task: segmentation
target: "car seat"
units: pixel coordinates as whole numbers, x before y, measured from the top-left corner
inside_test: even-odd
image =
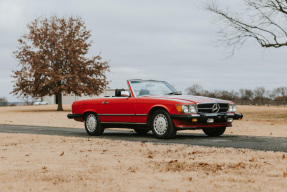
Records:
[[[150,94],[150,91],[147,89],[141,89],[139,93],[139,96],[148,95]]]

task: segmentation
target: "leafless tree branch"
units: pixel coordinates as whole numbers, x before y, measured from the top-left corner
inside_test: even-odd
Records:
[[[224,10],[214,1],[206,5],[206,9],[211,12],[215,13],[219,18],[218,22],[221,22],[220,41],[224,43],[225,46],[231,48],[231,54],[233,54],[234,50],[239,46],[245,43],[245,41],[249,39],[253,39],[257,41],[262,47],[269,48],[269,47],[278,48],[283,46],[287,46],[287,31],[286,27],[287,17],[287,0],[243,0],[245,7],[244,12],[233,12],[229,10]]]

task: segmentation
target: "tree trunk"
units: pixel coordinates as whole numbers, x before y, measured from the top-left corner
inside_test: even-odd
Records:
[[[57,111],[63,111],[62,102],[62,95],[63,94],[59,93],[55,96],[57,96],[58,103],[58,107]]]

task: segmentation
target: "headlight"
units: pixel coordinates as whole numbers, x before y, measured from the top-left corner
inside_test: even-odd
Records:
[[[182,105],[182,112],[184,113],[188,113],[189,111],[189,109],[187,105]]]
[[[236,105],[233,105],[233,112],[236,112],[237,108]]]
[[[229,104],[229,107],[228,112],[236,112],[237,108],[236,105],[232,104]]]
[[[197,106],[195,105],[189,105],[189,113],[197,113]]]
[[[176,105],[176,108],[179,113],[197,113],[197,106],[195,105]]]

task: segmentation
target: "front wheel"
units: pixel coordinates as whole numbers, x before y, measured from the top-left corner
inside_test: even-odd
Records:
[[[86,132],[90,135],[94,136],[98,136],[102,134],[104,132],[104,128],[100,125],[100,123],[99,119],[97,115],[93,113],[88,113],[85,118],[85,126]]]
[[[153,115],[151,121],[151,128],[153,133],[157,138],[162,139],[169,139],[174,137],[177,131],[172,121],[168,112],[164,110],[157,110]]]
[[[204,128],[203,131],[207,136],[214,137],[218,137],[220,136],[225,132],[226,128],[227,127],[219,127],[215,128]]]

